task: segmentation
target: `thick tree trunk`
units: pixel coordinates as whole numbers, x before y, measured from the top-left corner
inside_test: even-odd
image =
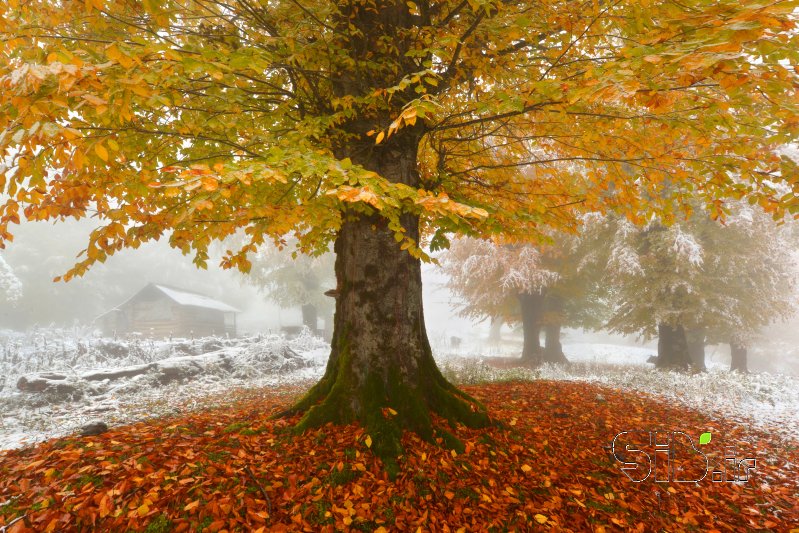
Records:
[[[688,369],[691,363],[684,327],[680,325],[675,327],[665,324],[658,324],[658,356],[655,365],[659,368],[673,368]]]
[[[735,342],[730,342],[731,364],[730,370],[744,373],[748,373],[747,358],[747,348],[742,344]]]
[[[545,344],[543,354],[543,361],[557,363],[569,363],[562,350],[562,346],[560,340],[562,316],[562,302],[560,298],[556,296],[550,296],[547,300],[546,318],[544,327],[545,333]]]
[[[306,304],[301,306],[303,325],[309,328],[313,334],[317,334],[318,320],[317,322],[318,315],[316,306],[310,304]]]
[[[691,363],[694,368],[702,371],[706,371],[705,358],[705,344],[706,338],[704,330],[700,329],[686,329],[686,335],[687,345]]]
[[[522,320],[523,336],[523,347],[521,359],[527,363],[538,364],[542,362],[542,350],[540,342],[541,321],[543,314],[543,309],[544,297],[540,294],[532,294],[524,293],[517,296],[519,302]]]
[[[359,422],[373,439],[372,450],[392,464],[392,459],[402,452],[400,438],[404,429],[410,429],[426,439],[432,439],[437,430],[450,445],[458,445],[445,431],[432,427],[431,415],[435,413],[450,421],[475,426],[487,425],[489,420],[483,406],[447,381],[436,366],[426,333],[422,302],[421,262],[400,247],[394,238],[395,232],[381,216],[346,211],[342,216],[343,222],[335,241],[337,287],[335,291],[336,303],[331,353],[324,376],[299,402],[284,414],[306,412],[297,426],[298,430],[333,423]],[[417,186],[416,143],[408,143],[401,149],[378,148],[363,161],[353,156],[354,161],[392,181]],[[419,243],[419,218],[405,213],[400,220],[408,236]],[[396,137],[391,140],[395,146],[400,141]]]

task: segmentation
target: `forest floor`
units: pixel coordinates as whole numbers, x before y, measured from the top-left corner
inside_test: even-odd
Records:
[[[464,388],[485,403],[500,426],[479,430],[460,427],[451,430],[466,446],[460,453],[406,434],[398,477],[390,481],[380,461],[370,452],[371,438],[355,425],[292,434],[289,430],[296,419],[272,420],[269,416],[289,404],[303,389],[297,386],[250,388],[227,393],[229,405],[117,427],[98,436],[57,438],[21,449],[0,451],[0,531],[177,531],[548,531],[792,531],[799,526],[799,442],[792,438],[689,408],[668,399],[594,383],[540,380],[468,384]],[[675,432],[669,457],[672,479],[665,458],[644,440],[635,443],[654,460],[650,466],[644,453],[618,451],[633,440],[616,439],[615,458],[610,447],[620,431]],[[640,464],[630,475],[641,477],[652,467],[649,478],[636,484],[622,471],[620,459]],[[748,473],[747,481],[729,481],[733,475]],[[710,443],[698,443],[702,433],[711,433]],[[714,482],[714,468],[728,481]],[[735,454],[736,468],[725,457]],[[682,484],[674,479],[700,479]]]

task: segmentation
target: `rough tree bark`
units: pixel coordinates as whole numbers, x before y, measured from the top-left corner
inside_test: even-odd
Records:
[[[746,346],[740,343],[734,341],[730,343],[731,362],[730,370],[744,373],[748,373],[747,356],[747,350]]]
[[[696,328],[698,329],[686,329],[686,336],[687,346],[692,365],[696,369],[703,371],[706,371],[705,356],[705,346],[706,338],[704,330]]]
[[[482,427],[490,422],[484,406],[448,382],[441,374],[434,361],[426,333],[422,304],[421,264],[397,243],[385,217],[367,211],[366,203],[342,209],[340,226],[335,239],[336,305],[331,353],[324,376],[287,414],[305,412],[295,429],[300,430],[331,423],[360,422],[372,439],[372,450],[383,458],[390,474],[395,468],[394,458],[403,452],[399,439],[406,428],[429,440],[438,432],[449,446],[463,448],[450,434],[432,425],[433,413],[451,422]],[[358,97],[372,95],[372,82],[364,83],[364,72],[390,83],[418,70],[418,57],[407,54],[409,43],[396,35],[418,24],[405,2],[379,2],[375,4],[339,3],[341,10],[326,23],[341,30],[342,48],[352,60],[351,68],[340,68],[331,80],[334,95],[356,101],[351,119],[331,127],[332,150],[339,161],[349,157],[351,162],[392,182],[418,188],[422,186],[417,167],[417,152],[426,127],[422,120],[404,127],[378,145],[367,133],[376,127],[388,127],[403,104],[419,97],[411,88],[395,93],[391,102],[375,106],[357,104]],[[407,236],[419,243],[419,217],[407,212],[399,220]],[[391,39],[392,48],[374,45],[384,39]],[[368,71],[364,71],[366,54],[377,54],[369,59]]]
[[[540,294],[535,294],[523,293],[516,296],[519,302],[522,320],[523,338],[523,347],[521,359],[527,363],[538,364],[542,362],[542,350],[540,342],[541,321],[543,314],[543,309],[544,297]]]
[[[657,368],[672,368],[689,369],[691,362],[684,327],[680,325],[675,327],[667,324],[658,324],[658,356],[655,364]]]
[[[426,439],[431,439],[437,431],[450,446],[460,447],[454,437],[432,424],[431,415],[436,413],[449,421],[476,427],[487,425],[490,419],[482,405],[447,381],[436,366],[426,333],[422,303],[421,262],[399,247],[385,219],[378,215],[367,215],[351,211],[343,213],[343,222],[335,241],[336,305],[331,353],[324,376],[301,400],[283,415],[305,412],[297,427],[298,431],[331,422],[344,424],[359,421],[373,440],[372,449],[391,467],[394,457],[402,453],[400,438],[404,429],[412,430]],[[416,164],[417,138],[403,144],[395,137],[390,149],[379,147],[366,156],[353,155],[353,161],[391,181],[419,186]],[[419,241],[419,221],[417,216],[406,214],[400,220],[409,237]],[[386,408],[391,408],[398,414],[392,415]]]
[[[545,340],[545,344],[543,352],[543,359],[545,362],[562,363],[567,363],[569,362],[562,350],[562,346],[560,340],[563,305],[562,300],[556,296],[550,296],[546,301]]]

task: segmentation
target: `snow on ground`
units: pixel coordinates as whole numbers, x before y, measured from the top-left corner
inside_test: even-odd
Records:
[[[132,339],[119,340],[96,338],[89,331],[44,329],[22,334],[0,330],[0,449],[17,447],[78,431],[86,423],[97,420],[115,425],[221,405],[240,395],[257,394],[257,387],[296,386],[303,389],[322,376],[329,352],[329,345],[307,333],[291,340],[276,334],[234,339],[220,338],[158,340]],[[572,363],[568,366],[546,365],[536,369],[498,369],[485,362],[490,356],[514,357],[520,353],[520,341],[510,337],[500,345],[470,342],[462,347],[452,348],[448,339],[436,344],[436,357],[446,377],[460,384],[513,379],[581,380],[670,399],[714,417],[725,417],[799,440],[799,378],[767,373],[743,375],[728,372],[722,363],[709,356],[709,372],[694,374],[658,371],[645,360],[656,352],[652,347],[578,341],[564,343],[564,351]],[[61,376],[56,380],[42,378],[41,383],[61,386],[62,391],[22,392],[16,386],[22,375],[33,380],[47,371]],[[104,380],[100,370],[119,375],[121,368],[135,375]]]
[[[3,331],[0,335],[0,449],[17,447],[53,437],[75,432],[89,422],[99,420],[115,425],[222,404],[232,396],[230,391],[258,387],[310,383],[321,376],[329,353],[329,346],[306,332],[293,339],[272,335],[233,339],[220,338],[178,339],[159,341],[136,339],[114,340],[94,337],[85,331],[40,330],[25,334]],[[24,375],[31,386],[40,383],[50,389],[40,392],[21,392],[16,385]],[[102,379],[105,373],[114,379]],[[125,378],[119,374],[136,374]]]
[[[657,351],[648,347],[606,344],[575,343],[563,345],[563,351],[572,364],[567,366],[547,364],[535,369],[517,368],[500,369],[489,364],[490,358],[465,357],[450,352],[438,357],[442,371],[448,379],[461,383],[477,383],[487,381],[520,380],[578,380],[592,382],[613,388],[639,392],[677,402],[715,418],[723,418],[754,426],[793,439],[799,439],[799,378],[782,374],[762,373],[743,374],[730,372],[728,365],[708,356],[706,363],[709,371],[693,374],[658,370],[645,361]],[[494,356],[519,356],[521,344],[505,342],[499,350],[495,350]]]

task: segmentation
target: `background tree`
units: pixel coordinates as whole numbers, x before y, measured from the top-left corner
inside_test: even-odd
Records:
[[[522,322],[523,337],[522,361],[527,363],[540,362],[543,358],[540,335],[545,309],[545,301],[548,288],[558,280],[558,273],[545,268],[541,252],[532,246],[499,245],[487,240],[465,238],[454,241],[442,258],[442,266],[448,278],[447,287],[460,297],[459,315],[479,319],[500,317],[507,322]]]
[[[703,240],[707,249],[712,251],[712,263],[705,268],[719,280],[711,307],[715,312],[706,331],[707,343],[729,343],[731,354],[731,370],[747,371],[747,350],[761,330],[768,325],[789,319],[797,311],[797,243],[796,224],[779,226],[759,208],[738,202],[734,207],[724,226],[708,223]]]
[[[302,256],[294,257],[289,249],[280,249],[273,247],[264,247],[255,254],[248,281],[256,284],[265,292],[269,299],[284,308],[301,307],[303,324],[314,333],[319,333],[317,319],[321,316],[325,323],[325,336],[332,332],[332,319],[334,300],[324,294],[327,290],[335,288],[334,257],[331,252],[316,256]]]
[[[248,256],[268,239],[279,241],[292,232],[302,251],[323,250],[334,241],[338,293],[331,355],[326,375],[291,412],[307,412],[298,428],[359,420],[375,435],[375,448],[384,456],[398,453],[402,427],[432,438],[431,413],[470,424],[488,423],[484,410],[443,378],[435,366],[423,324],[419,245],[426,234],[439,247],[448,232],[534,241],[545,226],[573,226],[578,210],[624,209],[636,220],[697,195],[708,200],[743,193],[776,211],[796,202],[793,196],[776,197],[771,183],[797,175],[774,150],[796,136],[795,72],[798,50],[792,2],[763,3],[755,0],[688,0],[684,2],[506,2],[499,0],[384,1],[252,0],[176,1],[170,0],[33,0],[0,6],[0,146],[5,158],[0,187],[9,198],[0,209],[0,240],[21,215],[38,220],[96,215],[104,224],[91,233],[84,257],[64,276],[67,280],[117,251],[169,234],[169,243],[206,265],[208,245],[243,228],[250,240],[222,260],[223,266],[249,269]],[[565,160],[583,163],[572,175],[559,164]],[[534,181],[516,170],[528,165],[538,168]],[[387,405],[399,412],[389,420],[380,414]],[[618,171],[625,162],[633,172]]]
[[[461,298],[459,313],[463,316],[480,319],[500,317],[508,323],[521,322],[523,335],[522,361],[529,363],[552,362],[568,362],[562,350],[560,335],[562,326],[581,327],[598,327],[602,322],[603,301],[593,274],[598,271],[595,267],[591,247],[598,245],[572,235],[558,234],[551,243],[536,246],[500,245],[486,240],[460,239],[454,242],[442,257],[442,266],[449,277],[448,288]],[[543,329],[546,343],[541,347],[540,334]]]
[[[638,333],[647,338],[658,337],[658,367],[704,367],[704,347],[706,343],[728,342],[734,347],[746,346],[761,327],[781,318],[787,318],[792,311],[795,264],[791,254],[793,247],[787,239],[785,230],[780,228],[761,210],[739,202],[727,208],[730,213],[725,223],[713,220],[708,212],[699,209],[687,220],[667,226],[654,219],[646,228],[637,228],[622,220],[614,220],[615,236],[608,262],[609,283],[613,286],[616,300],[614,313],[607,326],[613,331],[627,334]]]

